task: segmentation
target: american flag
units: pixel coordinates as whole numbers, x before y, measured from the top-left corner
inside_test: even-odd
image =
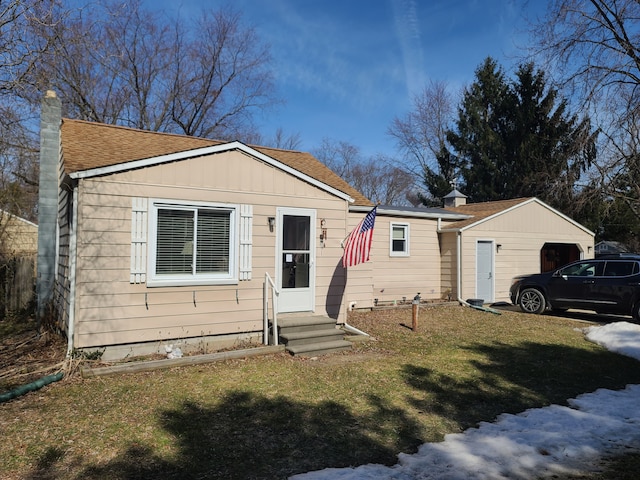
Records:
[[[346,268],[368,261],[371,245],[375,221],[376,211],[377,207],[374,207],[348,236],[345,244],[343,256],[343,267]]]

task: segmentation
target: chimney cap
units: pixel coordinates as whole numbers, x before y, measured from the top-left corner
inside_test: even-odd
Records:
[[[53,90],[47,90],[45,96],[45,97],[50,98],[56,98],[57,96],[55,91]]]

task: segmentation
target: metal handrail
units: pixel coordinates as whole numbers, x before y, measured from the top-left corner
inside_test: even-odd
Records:
[[[263,286],[263,326],[264,330],[263,335],[263,341],[264,345],[269,345],[269,339],[268,311],[269,303],[269,286],[271,286],[272,305],[273,315],[273,331],[274,345],[278,345],[277,322],[277,311],[278,307],[277,303],[277,299],[280,293],[274,282],[268,273],[269,272],[265,272],[265,280]]]

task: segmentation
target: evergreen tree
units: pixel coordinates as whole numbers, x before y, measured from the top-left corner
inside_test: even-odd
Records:
[[[456,154],[462,172],[464,193],[474,202],[479,202],[505,198],[503,195],[510,177],[509,172],[503,169],[507,146],[506,135],[509,129],[507,125],[510,95],[509,88],[502,70],[493,59],[487,58],[476,71],[476,81],[464,91],[462,102],[458,110],[457,131],[450,131],[447,137]]]
[[[547,87],[544,74],[535,70],[532,63],[519,66],[514,81],[508,82],[503,71],[493,59],[487,58],[477,71],[474,83],[465,90],[456,125],[456,131],[449,132],[448,138],[460,161],[464,193],[474,202],[497,200],[529,196],[535,196],[567,213],[575,192],[576,183],[595,155],[594,139],[588,120],[579,121],[577,117],[568,113],[567,101],[559,98],[557,91]]]
[[[519,67],[510,89],[514,105],[514,122],[507,150],[506,167],[511,166],[511,182],[508,192],[510,196],[535,196],[550,204],[566,211],[571,210],[571,204],[576,194],[576,185],[582,173],[589,167],[595,156],[594,137],[590,130],[589,120],[580,121],[576,115],[569,114],[567,100],[559,98],[557,90],[547,88],[544,74],[540,71],[535,71],[532,62]]]

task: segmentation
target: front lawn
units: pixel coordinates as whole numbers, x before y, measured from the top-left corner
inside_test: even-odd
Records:
[[[442,440],[446,433],[462,431],[482,421],[493,421],[498,414],[557,403],[566,405],[566,399],[601,388],[620,389],[629,383],[640,384],[640,369],[637,360],[611,353],[585,339],[580,329],[589,325],[565,318],[527,315],[508,311],[496,315],[455,305],[421,308],[417,332],[411,331],[411,309],[350,313],[349,323],[371,335],[369,342],[356,342],[353,351],[311,359],[292,357],[285,353],[144,373],[82,379],[76,376],[0,405],[0,477],[10,479],[282,479],[294,474],[331,467],[355,466],[368,463],[395,464],[398,452],[414,453],[420,444]]]

